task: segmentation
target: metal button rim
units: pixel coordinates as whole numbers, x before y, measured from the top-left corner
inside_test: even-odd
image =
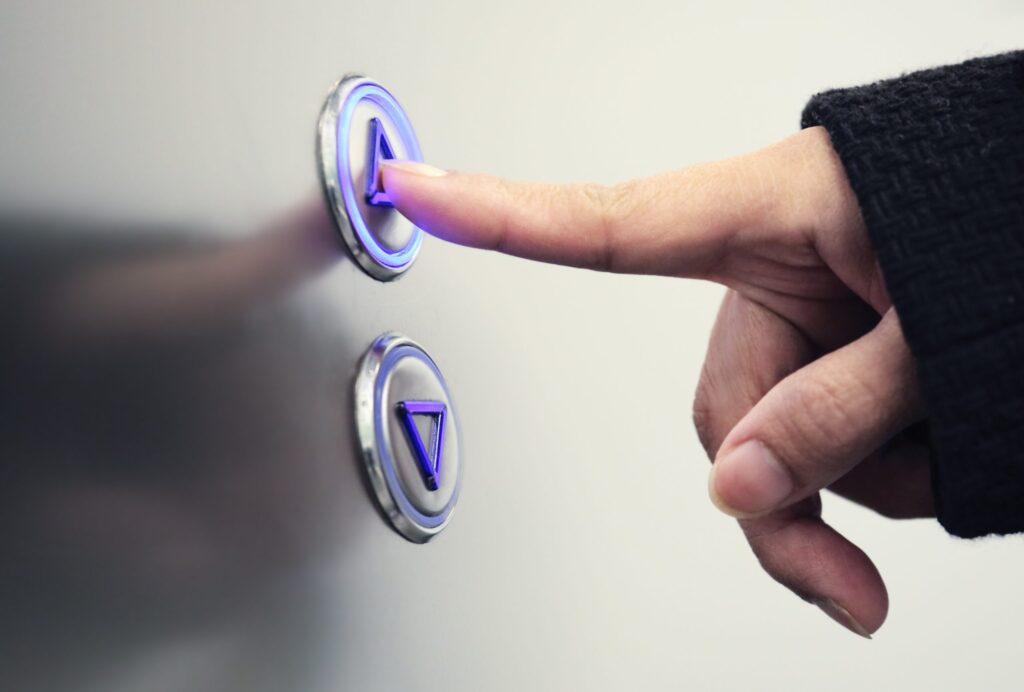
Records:
[[[399,533],[412,542],[425,543],[442,531],[450,521],[459,498],[463,468],[461,455],[462,441],[453,400],[443,374],[423,347],[411,339],[394,331],[379,336],[364,355],[357,374],[355,386],[355,418],[360,451],[378,506]],[[403,490],[383,428],[386,412],[382,411],[382,400],[383,387],[391,368],[404,357],[418,357],[432,370],[445,394],[458,446],[458,469],[452,497],[437,515],[424,514],[413,506]]]
[[[394,280],[410,268],[419,252],[423,239],[423,231],[415,226],[405,246],[393,252],[381,246],[367,227],[353,199],[346,202],[346,194],[357,194],[351,182],[343,186],[339,160],[339,145],[345,155],[347,177],[348,120],[356,105],[365,98],[371,98],[404,130],[400,133],[412,160],[422,161],[422,153],[410,121],[402,108],[392,94],[376,81],[366,76],[351,74],[345,76],[333,86],[323,107],[318,124],[317,147],[319,158],[319,173],[325,195],[339,231],[355,260],[368,275],[382,281]],[[338,137],[344,127],[345,137]]]

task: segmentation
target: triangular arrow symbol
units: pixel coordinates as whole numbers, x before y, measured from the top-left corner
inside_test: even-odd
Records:
[[[441,464],[444,448],[444,437],[446,406],[443,402],[423,400],[411,400],[398,403],[397,408],[407,439],[423,475],[424,481],[430,491],[436,490],[440,487]],[[429,440],[426,445],[413,417],[418,415],[431,417],[431,431]]]
[[[383,124],[379,118],[372,118],[369,123],[370,133],[370,142],[366,181],[367,181],[366,200],[370,205],[379,206],[394,207],[386,192],[380,185],[379,163],[381,159],[396,159],[394,151],[389,141]]]

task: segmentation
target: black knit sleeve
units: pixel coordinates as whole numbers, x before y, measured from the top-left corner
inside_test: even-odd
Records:
[[[965,537],[1024,531],[1024,51],[911,74],[863,87],[830,91],[814,96],[803,113],[802,126],[822,125],[827,129],[856,194],[890,294],[916,362],[928,409],[934,492],[939,520],[950,533]]]

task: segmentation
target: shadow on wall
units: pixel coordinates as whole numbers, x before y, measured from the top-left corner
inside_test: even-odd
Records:
[[[299,290],[345,257],[322,203],[316,202],[244,241],[216,245],[182,241],[183,229],[130,229],[15,218],[0,219],[0,315],[5,329],[0,349],[3,395],[0,399],[0,546],[4,558],[0,571],[0,689],[116,689],[111,680],[170,642],[187,642],[213,633],[237,632],[247,643],[217,645],[234,657],[254,648],[244,661],[202,664],[225,674],[210,689],[233,689],[240,669],[247,669],[245,689],[303,689],[324,617],[315,586],[317,570],[337,557],[367,515],[348,417],[350,378],[358,354],[333,303],[330,332],[317,329],[315,292]],[[190,689],[207,689],[184,670]]]

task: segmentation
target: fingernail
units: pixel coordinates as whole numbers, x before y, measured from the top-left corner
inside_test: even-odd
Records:
[[[380,163],[382,167],[395,169],[414,174],[429,177],[439,177],[447,175],[449,172],[422,162],[407,160],[385,160]]]
[[[711,499],[719,509],[732,516],[744,518],[759,514],[775,508],[794,492],[793,479],[766,446],[756,440],[749,440],[716,459],[712,467],[709,485]]]
[[[817,606],[826,614],[835,621],[856,634],[867,639],[872,639],[870,632],[860,623],[844,608],[831,599],[824,598],[822,599],[811,599],[812,603]]]

